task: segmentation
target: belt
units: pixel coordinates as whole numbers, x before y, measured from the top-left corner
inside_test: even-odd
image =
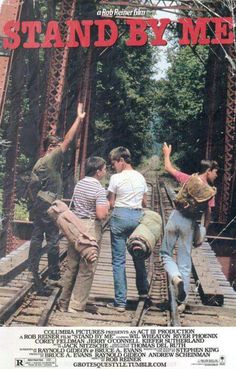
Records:
[[[83,216],[81,217],[80,215],[79,219],[87,219],[96,220],[96,218]]]

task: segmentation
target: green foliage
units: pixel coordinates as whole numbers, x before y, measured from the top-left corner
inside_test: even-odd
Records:
[[[27,204],[25,200],[23,199],[19,200],[18,200],[15,206],[14,219],[18,220],[27,221],[29,220],[29,213],[27,208]],[[3,195],[3,191],[4,190],[0,189],[0,219],[1,219],[3,215],[2,212],[2,204],[3,198],[2,200]]]
[[[155,128],[159,142],[167,142],[172,144],[177,155],[176,161],[180,166],[183,165],[190,170],[195,161],[199,161],[199,154],[201,153],[204,131],[208,128],[204,126],[203,117],[203,104],[205,89],[206,63],[208,55],[208,49],[201,46],[196,48],[196,54],[188,47],[179,47],[177,50],[170,52],[169,58],[170,66],[168,70],[166,78],[156,82],[158,91],[155,98],[155,102],[157,111],[157,118]]]
[[[29,213],[27,208],[27,204],[25,200],[21,199],[23,200],[18,200],[15,206],[15,208],[14,219],[18,220],[27,221],[29,220]]]
[[[96,104],[96,110],[94,129],[94,139],[95,147],[92,148],[101,155],[106,156],[111,149],[117,146],[126,146],[131,150],[135,165],[139,162],[142,155],[147,153],[151,148],[153,143],[151,129],[153,117],[152,113],[153,107],[153,100],[152,91],[153,89],[152,72],[154,61],[154,49],[149,45],[142,47],[127,47],[124,42],[124,39],[120,39],[98,64],[97,69]]]
[[[8,148],[10,143],[6,140],[2,138],[2,130],[0,130],[0,188],[2,187],[3,183],[3,181],[5,174],[6,152]]]
[[[2,198],[3,192],[1,188],[0,189],[0,226],[1,224],[1,219],[3,214],[2,213]]]

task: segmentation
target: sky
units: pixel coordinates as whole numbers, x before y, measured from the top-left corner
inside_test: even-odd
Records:
[[[154,69],[158,71],[155,74],[154,78],[157,80],[165,77],[169,64],[167,62],[167,50],[168,46],[159,46],[158,48],[159,61]],[[157,11],[155,15],[155,18],[159,19],[162,18],[168,18],[172,20],[176,19],[177,17],[176,15],[168,12],[162,11]]]

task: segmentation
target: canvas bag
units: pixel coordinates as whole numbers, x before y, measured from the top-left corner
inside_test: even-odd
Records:
[[[211,186],[203,181],[197,173],[191,176],[184,184],[178,193],[175,200],[176,209],[180,211],[184,216],[189,217],[194,219],[198,217],[200,213],[206,210],[208,202],[211,198],[215,196],[216,192],[216,188]]]
[[[73,245],[76,250],[78,251],[82,258],[89,262],[93,262],[98,259],[99,247],[95,238],[86,232],[87,230],[84,224],[69,208],[64,202],[60,200],[56,200],[47,211],[48,215],[55,221],[60,230],[67,238]]]

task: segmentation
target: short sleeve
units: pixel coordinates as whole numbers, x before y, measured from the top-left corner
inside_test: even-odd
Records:
[[[107,201],[106,192],[105,188],[101,187],[102,188],[98,190],[96,197],[96,205],[107,205]]]
[[[117,190],[117,186],[115,182],[115,177],[113,174],[110,179],[109,185],[108,187],[108,191],[116,194]]]
[[[190,175],[180,171],[176,171],[174,175],[175,179],[179,182],[182,183],[184,183],[192,176]]]
[[[147,183],[144,177],[144,193],[147,193],[148,192],[148,188]]]

